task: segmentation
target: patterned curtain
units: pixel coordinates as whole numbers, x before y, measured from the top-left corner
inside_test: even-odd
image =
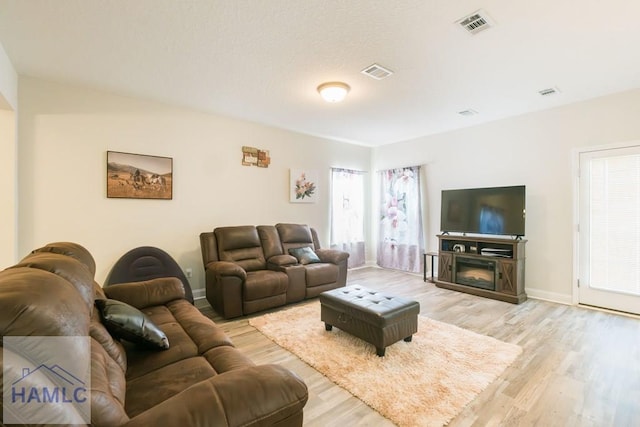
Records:
[[[377,264],[381,267],[419,273],[422,267],[423,238],[420,179],[420,166],[410,167],[380,171],[381,192],[380,196],[381,208],[378,239]]]
[[[363,172],[332,168],[331,181],[331,248],[347,251],[350,255],[348,262],[349,268],[365,265],[364,222],[364,177]]]

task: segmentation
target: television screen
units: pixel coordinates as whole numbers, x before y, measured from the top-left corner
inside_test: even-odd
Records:
[[[525,186],[511,186],[507,187],[442,190],[441,227],[441,232],[454,232],[501,235],[525,236]]]

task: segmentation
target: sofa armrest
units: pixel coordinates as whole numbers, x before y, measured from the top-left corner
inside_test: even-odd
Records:
[[[288,255],[282,254],[284,255],[278,255],[270,257],[267,262],[268,262],[269,267],[275,267],[269,269],[275,269],[279,271],[282,269],[279,267],[284,267],[294,265],[298,263],[297,259],[292,255]]]
[[[165,278],[158,278],[145,281],[122,283],[107,286],[103,288],[105,294],[108,298],[122,301],[139,309],[142,309],[150,306],[163,305],[173,300],[185,298],[185,291],[184,286],[180,279],[173,277],[167,277]]]
[[[332,249],[316,249],[315,251],[318,256],[322,262],[328,263],[339,264],[343,262],[349,258],[349,252]]]
[[[170,398],[131,419],[125,426],[131,427],[159,425],[202,426],[247,426],[302,425],[302,410],[308,398],[308,391],[306,385],[297,375],[279,365],[260,365],[229,371],[195,384]],[[288,424],[288,420],[295,421]]]
[[[216,276],[222,277],[229,276],[235,276],[239,278],[243,281],[246,280],[246,272],[243,268],[236,264],[231,262],[225,261],[214,261],[209,263],[205,266],[205,270],[209,270],[213,272]]]

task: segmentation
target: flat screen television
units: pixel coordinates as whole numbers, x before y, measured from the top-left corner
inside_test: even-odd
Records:
[[[510,235],[519,237],[525,235],[525,210],[526,206],[525,185],[517,186],[482,188],[442,190],[441,221],[441,229],[443,233],[453,232],[494,235]]]

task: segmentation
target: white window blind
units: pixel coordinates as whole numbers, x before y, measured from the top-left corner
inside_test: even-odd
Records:
[[[598,289],[640,295],[640,155],[626,155],[591,159],[589,179],[589,225],[590,233],[589,256],[589,269],[590,287]]]

